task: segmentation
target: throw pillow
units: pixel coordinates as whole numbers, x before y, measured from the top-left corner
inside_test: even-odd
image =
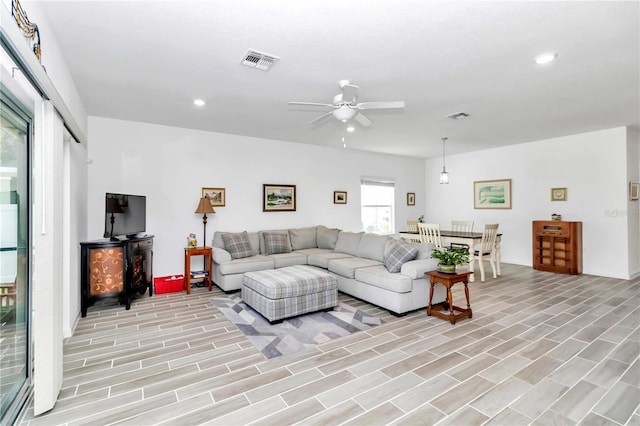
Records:
[[[262,235],[264,235],[265,247],[265,251],[267,255],[273,254],[288,253],[292,252],[291,245],[289,239],[289,235],[281,233],[274,233],[266,232]]]
[[[385,266],[389,272],[394,273],[400,272],[402,265],[407,262],[415,258],[415,257],[418,252],[418,248],[399,241],[395,241],[392,245],[391,249],[387,258],[384,263]]]
[[[225,248],[231,255],[232,259],[236,259],[249,257],[254,255],[247,232],[246,231],[241,233],[226,233],[222,235],[223,243],[224,241]]]

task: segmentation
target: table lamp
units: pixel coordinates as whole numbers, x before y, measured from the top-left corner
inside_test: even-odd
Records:
[[[106,203],[106,212],[111,213],[110,222],[111,226],[110,235],[110,241],[118,241],[113,235],[113,231],[115,219],[114,213],[124,213],[117,199],[113,198],[107,198]]]
[[[203,214],[203,223],[204,233],[203,246],[207,247],[206,246],[206,231],[207,217],[207,213],[215,213],[215,211],[211,205],[211,201],[206,197],[201,197],[195,212],[193,213]]]

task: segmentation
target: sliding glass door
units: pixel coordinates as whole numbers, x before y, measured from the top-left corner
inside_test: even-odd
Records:
[[[13,101],[11,94],[1,86],[2,91],[0,99],[0,346],[0,424],[12,424],[27,394],[31,379],[30,342],[30,254],[29,171],[31,117]]]

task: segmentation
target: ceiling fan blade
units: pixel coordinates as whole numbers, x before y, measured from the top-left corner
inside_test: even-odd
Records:
[[[365,127],[367,127],[371,125],[372,123],[372,121],[370,120],[365,116],[361,113],[358,113],[354,118],[354,120],[358,122],[361,125]]]
[[[323,119],[328,116],[332,115],[333,112],[332,111],[324,114],[307,123],[308,125],[312,125],[315,124]]]
[[[388,101],[386,102],[368,102],[360,103],[354,106],[355,108],[362,109],[384,109],[405,108],[405,101]]]
[[[288,102],[288,105],[293,105],[312,106],[316,106],[328,108],[335,108],[335,105],[323,103],[303,102]]]
[[[343,88],[342,100],[345,102],[351,103],[355,102],[356,97],[359,86],[354,85],[350,84],[345,84]]]

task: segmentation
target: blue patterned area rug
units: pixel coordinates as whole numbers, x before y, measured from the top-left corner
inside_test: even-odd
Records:
[[[317,312],[286,319],[281,323],[272,325],[257,312],[243,302],[239,294],[237,296],[212,298],[213,303],[247,338],[266,358],[272,358],[296,352],[306,348],[380,325],[382,320],[342,303],[335,307],[333,311],[323,312]]]

